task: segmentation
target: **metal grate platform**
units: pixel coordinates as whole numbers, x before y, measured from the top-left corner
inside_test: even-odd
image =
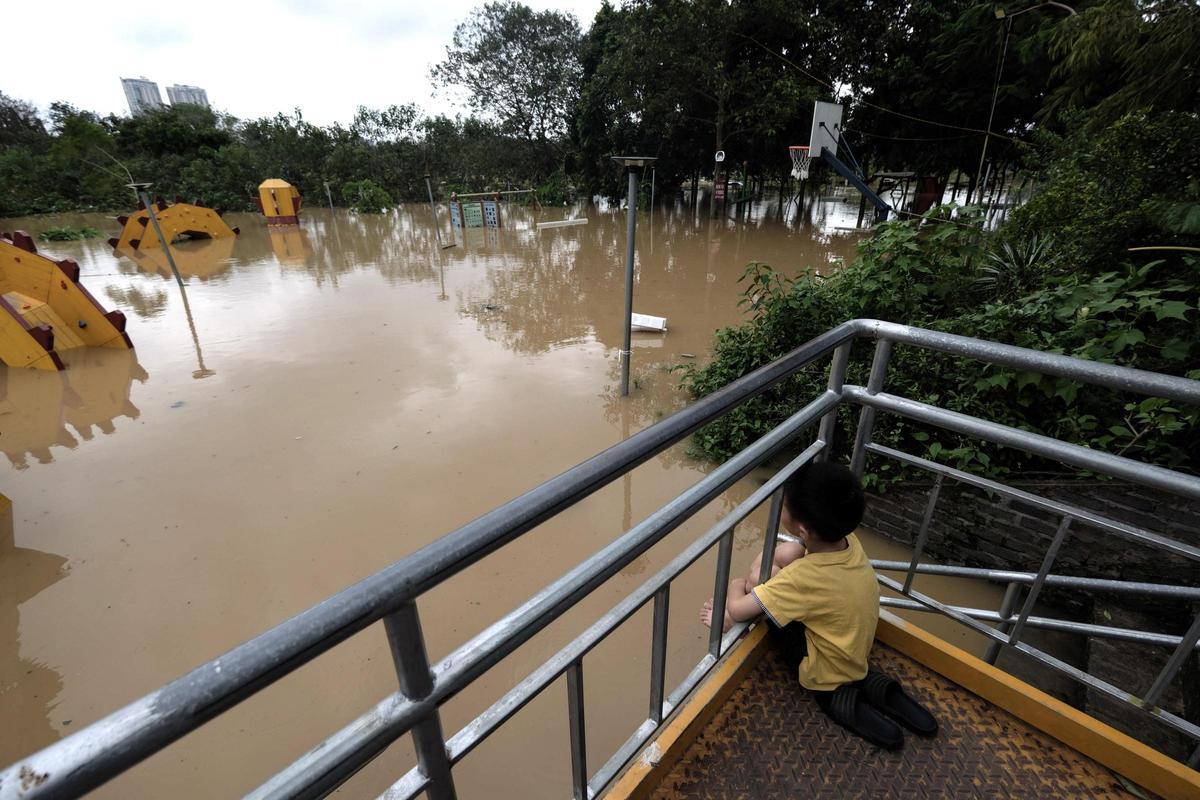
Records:
[[[928,707],[939,720],[940,734],[932,741],[909,735],[902,751],[891,753],[874,747],[830,721],[771,649],[717,713],[652,795],[663,800],[748,800],[773,797],[840,798],[1050,797],[1133,798],[1115,775],[1094,762],[877,641],[871,659],[873,666],[900,680],[910,694]]]

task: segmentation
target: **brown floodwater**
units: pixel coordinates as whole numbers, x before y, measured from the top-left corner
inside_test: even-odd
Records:
[[[427,205],[406,206],[384,216],[306,208],[300,227],[270,232],[257,215],[228,214],[238,239],[183,243],[175,249],[187,286],[186,303],[160,254],[118,258],[101,240],[45,244],[44,253],[79,260],[85,284],[103,304],[125,310],[135,351],[68,351],[65,374],[0,369],[0,490],[13,501],[12,521],[0,524],[0,766],[56,741],[670,413],[687,403],[670,368],[706,357],[716,329],[739,321],[738,278],[751,259],[789,270],[830,270],[854,255],[857,199],[829,198],[798,224],[774,202],[756,203],[738,217],[714,220],[683,205],[639,217],[635,311],[668,317],[667,334],[634,334],[632,397],[619,398],[625,216],[615,205],[549,209],[505,208],[505,228],[458,231],[455,249],[437,248]],[[383,632],[375,625],[99,790],[95,796],[205,798],[246,792],[397,688]],[[443,656],[705,474],[680,444],[429,593],[419,603],[432,660]],[[565,689],[559,681],[455,768],[461,797],[543,797],[570,793]],[[754,474],[445,706],[443,722],[449,736],[760,484]],[[646,715],[650,614],[644,608],[585,660],[589,765],[600,765]],[[695,612],[712,591],[712,554],[683,575],[672,592],[668,680],[675,685],[702,654],[707,640]],[[406,736],[342,788],[347,796],[376,795],[415,761]],[[113,236],[117,224],[101,215],[61,215],[0,222],[4,231],[86,223]],[[760,543],[765,511],[738,529],[735,569],[742,570]],[[536,222],[586,214],[589,225],[538,232]],[[872,555],[896,558],[897,546],[870,540]],[[970,604],[996,607],[999,596],[976,590]]]

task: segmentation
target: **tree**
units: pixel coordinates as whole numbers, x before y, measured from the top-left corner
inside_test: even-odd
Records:
[[[515,136],[540,156],[540,178],[554,169],[562,155],[562,144],[572,117],[579,78],[580,28],[574,16],[553,11],[536,12],[521,3],[492,1],[478,10],[466,21],[457,26],[445,60],[431,70],[432,79],[443,86],[456,86],[466,90],[468,105],[485,118],[495,121],[503,132]]]
[[[1195,112],[1200,106],[1200,6],[1191,0],[1108,0],[1085,10],[1056,32],[1051,48],[1058,61],[1053,73],[1057,84],[1041,114],[1044,120],[1070,108],[1091,109],[1091,125],[1104,126],[1136,110]]]
[[[30,103],[13,98],[0,91],[0,151],[16,147],[37,147],[49,144],[49,138],[44,124],[38,115],[35,107]]]

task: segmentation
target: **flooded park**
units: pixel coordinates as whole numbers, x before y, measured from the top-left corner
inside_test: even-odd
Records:
[[[956,797],[1200,797],[1200,221],[1199,6],[1193,2],[785,4],[740,0],[241,5],[217,1],[204,9],[218,24],[182,26],[84,3],[14,6],[0,84],[0,800],[251,797],[509,798]]]
[[[9,369],[0,373],[0,448],[7,457],[1,484],[13,503],[13,530],[0,532],[0,679],[8,721],[0,733],[0,759],[7,763],[60,738],[323,599],[685,405],[676,368],[706,359],[716,330],[740,321],[738,278],[751,259],[789,270],[834,270],[855,256],[857,203],[833,196],[797,223],[793,206],[769,198],[716,220],[681,200],[639,214],[635,310],[668,317],[667,333],[634,333],[631,396],[619,397],[625,211],[605,204],[541,210],[505,204],[503,228],[451,230],[443,210],[441,235],[458,246],[439,249],[427,205],[409,204],[382,216],[307,208],[300,226],[269,228],[253,214],[227,214],[239,237],[175,244],[173,252],[186,284],[186,305],[160,250],[123,258],[99,241],[43,244],[40,251],[78,260],[91,293],[127,314],[135,351],[74,349],[64,373]],[[383,635],[371,628],[98,791],[98,797],[209,797],[247,791],[393,689],[395,678]],[[701,477],[709,467],[679,445],[428,594],[421,607],[431,659],[440,658]],[[456,731],[595,617],[630,592],[671,553],[762,484],[754,474],[445,706],[445,726]],[[570,790],[560,692],[551,688],[455,770],[462,796],[481,797],[501,769],[516,796],[544,795],[548,786]],[[590,655],[590,745],[603,754],[618,746],[643,713],[649,610],[645,608]],[[695,621],[696,608],[712,591],[712,553],[682,576],[671,609],[668,677],[677,681],[704,651],[708,632]],[[414,762],[407,736],[346,785],[352,795],[379,793]],[[112,218],[87,214],[2,221],[4,229],[39,229],[65,223],[113,230]],[[761,513],[739,529],[735,562],[747,561],[763,535]],[[578,217],[589,224],[539,231],[536,223]],[[902,547],[872,539],[871,555],[896,558]]]

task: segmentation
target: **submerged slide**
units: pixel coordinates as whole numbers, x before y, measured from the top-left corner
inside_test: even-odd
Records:
[[[24,367],[54,371],[65,369],[59,354],[63,350],[79,347],[100,347],[131,349],[133,345],[125,332],[126,321],[122,312],[116,310],[107,312],[79,282],[79,265],[71,259],[56,261],[38,253],[32,239],[25,233],[18,231],[10,235],[0,233],[0,362],[11,367]]]

